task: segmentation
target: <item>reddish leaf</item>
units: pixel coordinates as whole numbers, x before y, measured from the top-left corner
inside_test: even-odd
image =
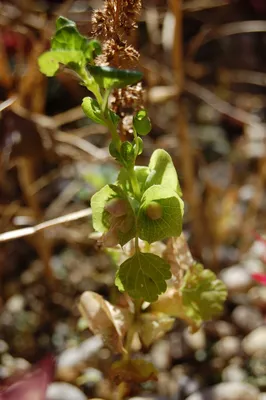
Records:
[[[0,400],[45,400],[46,389],[48,385],[51,381],[54,373],[55,362],[53,357],[49,356],[34,367],[28,372],[15,378],[10,379],[5,385],[3,390],[0,393]]]

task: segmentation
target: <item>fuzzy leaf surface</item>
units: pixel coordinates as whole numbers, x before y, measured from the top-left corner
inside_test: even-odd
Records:
[[[176,170],[171,157],[164,149],[158,149],[153,152],[149,164],[149,170],[150,172],[146,182],[145,188],[147,189],[153,185],[162,185],[177,192],[182,197],[182,192],[179,183],[177,175]]]
[[[160,185],[155,185],[148,188],[144,193],[141,200],[141,204],[138,217],[139,235],[140,238],[150,243],[161,240],[168,237],[181,235],[182,229],[182,222],[184,207],[182,200],[177,193],[170,188]],[[154,220],[147,215],[147,208],[152,202],[156,202],[161,206],[162,212],[161,218]]]
[[[115,282],[120,291],[127,291],[130,296],[134,298],[142,298],[148,302],[152,302],[156,301],[159,295],[167,289],[166,280],[171,278],[170,266],[165,260],[151,253],[144,253],[136,252],[133,256],[122,263],[117,272]]]

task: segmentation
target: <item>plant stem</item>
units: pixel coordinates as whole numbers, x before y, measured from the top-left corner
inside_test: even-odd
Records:
[[[132,168],[128,170],[128,174],[130,182],[132,189],[133,192],[137,200],[139,199],[141,194],[138,180],[137,179],[134,169],[134,165]]]

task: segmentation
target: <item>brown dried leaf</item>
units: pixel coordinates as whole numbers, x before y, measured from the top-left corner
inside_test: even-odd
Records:
[[[102,339],[106,346],[116,353],[122,353],[123,347],[123,340],[128,328],[130,317],[128,310],[122,310],[121,308],[114,306],[98,294],[93,292],[87,291],[82,294],[80,299],[79,308],[82,315],[88,323],[89,329],[95,334],[101,335]]]
[[[157,371],[154,366],[150,363],[144,360],[138,359],[133,360],[124,360],[118,361],[113,364],[111,368],[110,376],[113,381],[117,384],[122,382],[131,383],[129,382],[137,383],[141,383],[152,380],[157,382]]]
[[[153,343],[159,339],[164,336],[165,333],[172,329],[175,319],[163,313],[156,312],[154,313],[146,313],[142,314],[141,319],[141,323],[139,335],[141,340],[145,346],[149,346]]]
[[[194,261],[190,251],[185,237],[183,233],[178,237],[174,238],[170,238],[167,243],[167,246],[164,252],[163,256],[170,265],[171,266],[172,278],[175,284],[179,286],[185,273],[194,263]]]

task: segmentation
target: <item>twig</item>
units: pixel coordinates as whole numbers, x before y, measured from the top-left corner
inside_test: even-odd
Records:
[[[1,103],[0,104],[0,112],[1,112],[5,109],[12,105],[17,99],[17,98],[18,97],[14,96],[10,98]]]
[[[183,39],[182,26],[183,22],[182,5],[182,0],[172,0],[172,7],[175,18],[174,45],[173,46],[173,64],[176,84],[180,90],[180,94],[178,98],[179,108],[177,120],[177,125],[178,129],[177,134],[180,145],[180,153],[182,158],[181,162],[184,181],[184,194],[190,207],[191,217],[192,215],[193,232],[195,236],[195,247],[200,255],[203,246],[204,234],[202,231],[202,224],[200,211],[201,207],[199,195],[197,188],[195,173],[195,169],[193,157],[192,148],[189,137],[186,105],[184,101],[183,96],[185,86],[184,75],[183,48]]]
[[[261,122],[260,118],[252,114],[238,108],[223,100],[207,89],[195,82],[187,80],[185,86],[185,90],[190,93],[199,98],[221,113],[227,115],[236,120],[244,124],[255,125]]]
[[[19,238],[33,235],[40,231],[62,224],[77,220],[83,218],[88,217],[92,215],[91,208],[86,209],[75,212],[62,216],[56,218],[48,221],[46,221],[34,226],[7,232],[0,234],[0,242],[5,242],[11,240],[17,239]]]
[[[109,159],[110,157],[107,151],[99,148],[94,145],[91,143],[79,137],[72,135],[68,133],[61,132],[57,132],[55,135],[55,139],[60,142],[67,143],[72,145],[76,147],[90,155],[92,157],[96,159],[104,161]]]

